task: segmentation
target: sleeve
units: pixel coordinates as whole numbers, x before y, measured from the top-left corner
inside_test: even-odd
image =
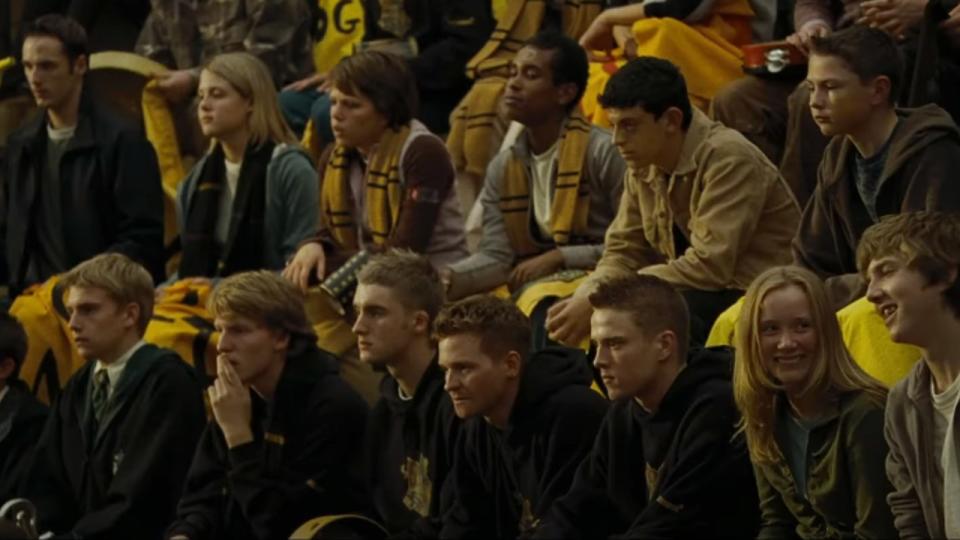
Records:
[[[440,209],[453,187],[455,172],[449,153],[440,138],[429,135],[420,135],[409,143],[402,165],[403,170],[405,198],[401,205],[397,226],[389,242],[391,247],[409,248],[422,254],[429,245],[440,214]]]
[[[897,534],[890,508],[885,497],[893,490],[885,473],[884,463],[888,452],[887,444],[883,436],[884,422],[883,407],[875,407],[867,411],[853,422],[846,434],[845,444],[848,481],[851,486],[856,508],[856,523],[854,528],[857,539],[875,539],[896,538]]]
[[[166,538],[178,535],[184,535],[193,540],[211,538],[220,527],[224,518],[222,514],[224,495],[226,488],[226,461],[221,457],[225,455],[225,444],[222,434],[217,427],[215,421],[211,421],[207,426],[197,447],[185,484],[182,496],[178,504],[176,520],[167,528]]]
[[[671,18],[692,24],[698,22],[706,17],[710,13],[716,0],[664,0],[662,1],[647,1],[643,2],[646,16],[652,18]]]
[[[796,0],[794,6],[794,29],[798,31],[808,24],[818,21],[827,24],[830,28],[834,28],[836,24],[836,19],[829,0]]]
[[[176,59],[171,48],[169,32],[164,19],[165,14],[153,9],[146,19],[135,46],[135,51],[139,54],[158,62],[171,69],[177,69]]]
[[[566,494],[570,489],[580,464],[589,457],[607,409],[608,402],[593,390],[583,387],[583,397],[575,401],[571,400],[565,407],[556,407],[557,412],[554,418],[554,427],[540,474],[538,499],[533,510],[535,520],[540,521],[557,499]]]
[[[278,162],[278,177],[282,199],[280,211],[284,218],[281,234],[282,242],[279,251],[283,258],[278,263],[283,264],[296,253],[299,246],[313,235],[317,229],[320,220],[319,209],[319,183],[316,171],[306,156],[298,152],[292,152],[283,160]]]
[[[19,423],[14,431],[7,435],[7,440],[10,444],[4,444],[8,453],[0,459],[0,498],[5,494],[12,496],[20,496],[24,489],[37,443],[43,432],[46,423],[45,419],[50,416],[46,413],[44,416],[35,418],[30,422]]]
[[[45,424],[37,445],[24,488],[25,497],[32,501],[37,508],[40,531],[51,530],[57,532],[67,530],[78,517],[80,510],[72,499],[73,488],[70,484],[64,462],[60,454],[63,444],[63,422],[70,409],[68,401],[73,394],[70,383],[60,394]]]
[[[117,237],[108,250],[121,253],[143,264],[150,272],[156,282],[162,282],[164,273],[163,217],[163,197],[161,180],[156,155],[150,143],[142,136],[132,133],[123,133],[117,141],[114,170],[116,175],[113,179],[113,207],[117,220],[116,225]]]
[[[291,58],[301,45],[298,41],[304,39],[302,28],[304,23],[309,24],[309,9],[303,1],[289,0],[244,0],[249,21],[247,34],[244,39],[244,46],[247,51],[261,60],[270,70],[278,89],[290,80],[282,80]],[[305,39],[303,45],[310,46]]]
[[[596,139],[596,143],[591,146],[588,158],[589,178],[600,185],[603,196],[602,200],[591,200],[591,206],[595,205],[602,206],[601,213],[607,221],[604,225],[605,230],[616,215],[617,207],[622,198],[624,178],[627,172],[626,164],[612,143],[608,134]],[[603,255],[604,243],[561,247],[566,269],[593,269]]]
[[[609,469],[607,457],[610,445],[610,433],[612,429],[611,413],[607,414],[589,453],[578,466],[570,488],[566,494],[556,500],[549,510],[534,534],[532,538],[542,540],[576,540],[594,538],[604,538],[612,532],[603,527],[619,521],[607,490]],[[583,527],[589,524],[594,530],[584,530]]]
[[[469,434],[470,428],[464,428],[460,433],[455,448],[453,466],[447,478],[447,482],[444,488],[448,499],[442,519],[441,531],[439,537],[448,540],[495,538],[499,536],[496,526],[495,494],[490,492],[484,480],[484,474],[480,469],[474,452],[479,451]],[[481,420],[473,419],[474,423]]]
[[[313,517],[351,507],[350,500],[359,504],[362,480],[353,464],[362,458],[363,433],[367,415],[366,406],[357,395],[334,392],[306,409],[313,420],[302,447],[295,455],[285,456],[285,462],[279,473],[266,474],[266,444],[262,439],[229,449],[227,481],[233,495],[256,538],[266,540],[287,536],[300,524]]]
[[[429,90],[449,90],[466,84],[465,68],[469,60],[486,42],[495,26],[489,0],[445,0],[431,3],[440,5],[432,8],[441,10],[438,33],[444,37],[419,51],[417,57],[411,60],[411,67],[420,87]]]
[[[736,154],[734,149],[718,155],[721,146],[703,158],[710,164],[705,173],[703,190],[699,198],[698,208],[690,220],[690,247],[681,255],[664,263],[640,269],[641,273],[654,275],[678,286],[699,290],[719,290],[729,288],[738,263],[738,258],[753,238],[768,197],[766,181],[770,175],[759,169],[756,161]]]
[[[796,531],[797,522],[795,517],[785,505],[781,493],[775,489],[767,478],[763,468],[755,465],[754,470],[758,493],[760,514],[760,529],[757,536],[757,540],[777,540],[797,538]]]
[[[134,538],[146,531],[163,531],[174,514],[176,502],[181,493],[198,441],[206,421],[201,388],[189,367],[181,364],[178,357],[175,369],[153,374],[155,381],[148,389],[150,406],[146,416],[136,423],[138,433],[128,435],[130,443],[124,450],[125,457],[115,473],[103,498],[104,504],[95,510],[82,516],[72,530],[82,538]]]
[[[450,291],[450,298],[459,298],[475,293],[489,290],[506,282],[514,262],[515,256],[510,244],[500,206],[500,194],[506,166],[509,156],[508,151],[499,153],[488,166],[485,181],[479,197],[483,210],[483,231],[481,240],[477,251],[466,259],[451,265],[452,277]]]
[[[690,418],[677,438],[678,456],[667,472],[658,481],[657,490],[652,494],[651,501],[635,519],[625,534],[618,538],[662,539],[696,537],[703,533],[699,528],[708,520],[715,508],[731,497],[741,499],[745,507],[747,495],[752,492],[754,513],[756,509],[755,481],[749,482],[749,488],[744,484],[753,473],[741,438],[732,441],[737,414],[731,398],[717,399],[701,399],[691,405],[685,414]],[[712,490],[704,486],[729,486],[734,489]]]
[[[646,266],[663,261],[663,257],[653,249],[647,241],[644,232],[643,221],[639,206],[638,179],[631,173],[624,180],[624,186],[618,210],[606,234],[603,254],[594,271],[577,291],[578,295],[591,292],[599,282],[612,277],[632,273]]]
[[[884,428],[884,437],[889,448],[885,463],[885,471],[893,489],[889,494],[886,499],[894,518],[894,524],[901,539],[906,540],[919,540],[929,537],[928,529],[917,492],[905,462],[901,446],[900,433],[896,432],[895,424],[903,420],[895,417],[900,413],[894,405],[897,401],[894,397],[895,387],[888,398],[888,404],[886,408]],[[905,443],[912,444],[911,440]]]

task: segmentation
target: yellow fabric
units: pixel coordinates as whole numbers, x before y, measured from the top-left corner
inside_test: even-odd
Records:
[[[378,245],[385,244],[397,223],[403,195],[399,167],[402,150],[410,134],[410,126],[405,126],[398,131],[388,130],[381,140],[369,161],[365,175],[365,225],[370,232],[374,243]],[[341,249],[359,249],[359,244],[350,187],[351,163],[349,157],[350,151],[337,144],[325,169],[321,194],[321,221]]]
[[[144,335],[144,341],[176,352],[181,359],[212,378],[216,376],[216,350],[219,334],[214,329],[212,317],[206,309],[207,300],[212,289],[211,285],[186,278],[166,287],[154,307],[154,313]]]
[[[318,73],[327,73],[343,58],[352,54],[357,44],[362,40],[365,26],[365,20],[362,0],[316,0],[321,14],[320,23],[322,30],[321,34],[314,44],[313,53],[315,68]]]
[[[841,309],[837,314],[844,342],[852,358],[865,372],[889,386],[903,378],[921,357],[921,352],[918,348],[908,345],[894,343],[884,322],[871,303],[864,297]],[[707,341],[707,346],[732,345],[734,341],[736,322],[739,318],[743,302],[742,298],[719,316],[712,329]]]
[[[717,3],[709,17],[701,23],[689,25],[673,18],[657,18],[641,19],[633,24],[632,32],[637,44],[637,55],[664,58],[677,65],[684,77],[691,103],[705,112],[714,95],[730,82],[743,76],[741,45],[751,42],[749,23],[753,13],[747,0],[726,0]],[[621,56],[610,62],[591,62],[588,83],[582,103],[585,116],[595,124],[607,127],[611,124],[597,101],[612,73],[626,62]]]
[[[540,281],[534,282],[524,288],[518,296],[515,303],[525,315],[530,316],[537,305],[543,300],[548,297],[566,298],[572,296],[577,289],[589,274],[582,271],[561,271]],[[588,336],[577,347],[589,352],[590,342]]]
[[[45,404],[51,404],[69,378],[84,365],[85,361],[80,355],[73,343],[67,320],[68,316],[64,304],[66,291],[59,285],[59,278],[55,276],[43,283],[29,288],[15,299],[10,309],[10,314],[20,322],[26,332],[28,343],[28,352],[21,366],[20,379],[26,382],[38,399]]]
[[[557,177],[554,197],[551,208],[550,225],[555,243],[560,246],[569,244],[572,235],[583,235],[586,231],[590,204],[589,191],[581,188],[582,173],[588,145],[591,126],[579,113],[575,113],[568,120],[559,139]],[[530,184],[527,169],[522,159],[514,156],[507,162],[502,194],[499,204],[504,220],[505,227],[511,246],[516,254],[521,257],[537,253],[539,248],[531,241],[529,230]]]
[[[514,56],[524,43],[539,31],[545,14],[545,0],[512,0],[505,3],[496,28],[488,41],[467,64],[467,72],[476,82],[451,115],[447,145],[457,171],[462,171],[481,178],[499,143],[497,139],[501,136],[507,123],[499,114],[498,106],[508,75],[507,69]],[[562,18],[564,33],[578,39],[601,10],[601,0],[568,0],[564,3]]]
[[[330,528],[345,526],[346,530],[354,532],[362,532],[362,537],[372,540],[387,537],[387,531],[378,523],[363,516],[354,514],[345,514],[341,515],[332,515],[317,517],[306,522],[296,529],[290,536],[290,540],[317,540],[325,538],[323,530]]]
[[[315,165],[318,164],[324,148],[323,144],[315,128],[315,125],[312,118],[306,123],[301,141],[301,145],[312,159]]]
[[[907,375],[917,361],[921,359],[922,353],[920,349],[910,345],[896,343],[892,341],[889,331],[874,305],[864,297],[841,309],[837,314],[846,346],[857,363],[869,374],[887,385],[891,386]]]
[[[506,12],[507,4],[507,0],[491,0],[491,4],[493,13],[495,20],[500,21],[503,17]]]

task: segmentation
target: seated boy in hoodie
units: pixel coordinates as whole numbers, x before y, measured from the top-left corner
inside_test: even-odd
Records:
[[[278,274],[265,270],[237,273],[223,280],[212,293],[208,305],[219,334],[216,382],[207,389],[213,418],[202,435],[176,513],[176,519],[167,531],[167,538],[178,540],[230,539],[234,540],[287,538],[304,521],[319,515],[350,513],[363,509],[363,485],[359,471],[367,409],[363,399],[339,377],[336,357],[316,347],[316,337],[306,317],[303,294]]]
[[[448,306],[440,313],[435,324],[440,366],[446,372],[445,387],[451,398],[456,415],[465,420],[456,448],[454,468],[447,487],[452,507],[444,513],[441,538],[512,538],[533,533],[551,503],[568,489],[576,468],[588,453],[607,408],[606,400],[589,388],[593,377],[581,351],[563,348],[547,348],[530,356],[531,331],[529,321],[512,302],[488,296],[475,296]]]
[[[0,312],[0,505],[21,494],[22,483],[29,458],[42,430],[48,410],[30,392],[26,383],[18,378],[19,369],[26,354],[27,346],[27,337],[20,323],[12,316],[5,312]]]
[[[460,423],[444,390],[444,376],[437,362],[437,346],[431,335],[432,324],[444,302],[443,287],[437,272],[427,258],[408,250],[391,250],[375,257],[360,271],[354,299],[355,321],[352,330],[356,334],[360,361],[387,372],[380,385],[382,396],[374,406],[367,424],[366,449],[366,470],[374,517],[395,537],[412,538],[436,537],[438,530],[442,487],[452,466],[453,450]]]
[[[591,337],[598,347],[594,362],[613,402],[591,452],[579,468],[571,490],[553,505],[534,537],[546,539],[629,538],[755,538],[759,516],[756,486],[743,437],[734,435],[738,418],[731,387],[732,355],[727,348],[688,351],[689,313],[683,297],[670,284],[654,276],[632,275],[602,281],[588,299],[592,306]]]

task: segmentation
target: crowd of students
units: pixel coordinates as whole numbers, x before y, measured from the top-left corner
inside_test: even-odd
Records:
[[[302,2],[254,2],[260,8],[217,26],[234,2],[151,11],[137,48],[171,55],[173,66],[155,81],[171,103],[194,112],[199,133],[210,143],[171,197],[177,242],[164,243],[165,210],[158,154],[141,130],[121,118],[85,84],[90,67],[87,33],[76,20],[56,14],[41,15],[24,28],[20,62],[40,113],[6,140],[0,213],[10,311],[0,316],[0,538],[287,538],[299,528],[330,537],[393,538],[897,538],[960,538],[960,437],[955,432],[960,391],[954,336],[960,336],[960,196],[948,181],[960,149],[960,131],[949,113],[934,103],[898,108],[908,82],[900,27],[869,28],[880,8],[868,5],[857,25],[824,20],[811,2],[797,7],[798,31],[789,38],[810,57],[804,80],[779,100],[791,140],[822,146],[815,180],[796,172],[781,144],[748,125],[770,105],[747,97],[770,81],[745,79],[717,94],[718,69],[664,44],[665,35],[693,45],[713,35],[709,57],[728,53],[752,20],[740,2],[611,5],[602,15],[591,2],[509,2],[495,23],[488,2],[419,3],[435,17],[382,0],[366,13],[370,25],[357,51],[311,77],[299,53],[308,31],[265,24],[301,15]],[[891,371],[851,354],[851,328],[870,328],[867,339],[917,352]],[[609,39],[623,48],[613,70],[602,72],[586,49]],[[318,155],[301,146],[291,125],[324,143]],[[838,309],[859,303],[871,306],[842,324]],[[256,47],[252,29],[260,24],[273,46]],[[186,47],[195,26],[201,28],[199,49]]]

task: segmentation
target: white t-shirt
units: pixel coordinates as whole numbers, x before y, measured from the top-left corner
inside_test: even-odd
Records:
[[[558,150],[559,138],[547,151],[539,155],[532,154],[532,191],[531,196],[534,208],[534,217],[542,236],[546,239],[552,238],[551,221],[552,200],[551,189],[552,174]]]
[[[142,339],[132,347],[113,363],[108,365],[104,364],[97,360],[95,365],[94,374],[102,370],[106,370],[109,380],[109,395],[112,395],[125,367],[130,359],[145,343]]]
[[[935,411],[934,418],[934,433],[935,455],[940,455],[944,481],[944,494],[943,498],[945,522],[945,531],[947,538],[960,539],[960,465],[957,453],[957,434],[954,430],[955,421],[954,417],[960,397],[960,377],[957,377],[943,393],[936,395],[932,379],[931,383],[931,395]]]
[[[218,217],[215,233],[215,237],[217,241],[221,246],[226,243],[233,209],[233,204],[236,194],[242,162],[237,163],[233,163],[225,159],[224,162],[225,166],[227,190],[223,191],[221,195]]]

